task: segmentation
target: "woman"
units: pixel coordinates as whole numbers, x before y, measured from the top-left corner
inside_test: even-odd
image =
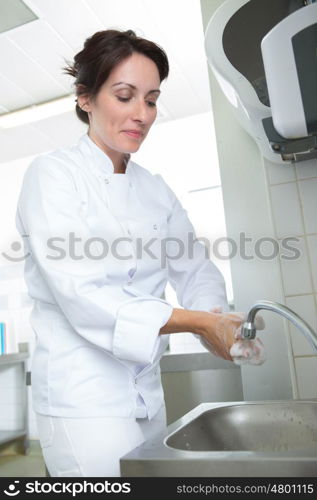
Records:
[[[195,234],[186,212],[160,175],[154,175],[130,160],[130,154],[138,151],[156,117],[156,102],[160,93],[160,84],[168,75],[168,60],[163,50],[153,43],[138,37],[131,31],[106,30],[95,34],[85,41],[83,50],[75,56],[74,64],[65,70],[75,78],[78,117],[88,125],[88,131],[76,146],[55,151],[36,158],[26,172],[18,204],[17,225],[30,255],[26,260],[25,275],[30,295],[34,300],[31,322],[37,341],[32,367],[33,406],[36,413],[40,440],[46,464],[51,476],[120,476],[119,458],[166,426],[164,399],[160,376],[159,362],[168,342],[168,334],[187,331],[197,334],[219,356],[231,360],[230,351],[237,329],[241,324],[241,316],[210,311],[217,306],[228,310],[224,281],[219,271],[205,256],[205,248],[196,241],[189,256],[188,236]],[[174,308],[162,297],[168,279],[173,286],[183,308]]]

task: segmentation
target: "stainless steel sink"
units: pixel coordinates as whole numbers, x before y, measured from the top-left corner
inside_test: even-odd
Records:
[[[144,443],[121,459],[121,476],[217,477],[259,477],[263,476],[276,477],[304,476],[317,477],[317,400],[293,400],[288,401],[235,402],[219,403],[203,403],[169,426],[167,431]]]
[[[251,451],[260,452],[265,451],[269,452],[314,449],[317,455],[317,403],[304,402],[284,402],[282,403],[269,403],[239,404],[207,410],[170,436],[166,441],[166,445],[181,450],[206,451]]]

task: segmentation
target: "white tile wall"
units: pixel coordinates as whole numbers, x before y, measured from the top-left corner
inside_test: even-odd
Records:
[[[281,266],[284,289],[285,296],[311,293],[313,292],[312,281],[305,238],[298,238],[298,242],[291,244],[298,249],[300,254],[299,257],[293,260],[288,260],[284,258],[281,258]]]
[[[317,235],[308,235],[307,238],[309,252],[313,281],[314,291],[317,292]]]
[[[301,201],[303,209],[305,225],[307,233],[317,233],[317,220],[316,216],[317,210],[317,178],[313,178],[308,180],[303,180],[298,182],[299,186]],[[317,165],[316,168],[317,171]]]
[[[316,332],[317,330],[317,312],[315,299],[314,295],[304,295],[300,296],[287,297],[285,304],[291,309],[301,316]],[[306,339],[304,335],[294,326],[290,322],[291,341],[292,343],[293,353],[295,356],[310,355],[316,354],[313,348]]]
[[[20,362],[16,364],[4,365],[0,365],[0,394],[7,389],[22,388],[21,367]]]
[[[25,378],[24,369],[22,363],[15,363],[13,364],[0,365],[0,392],[1,396],[0,403],[0,429],[7,430],[14,430],[24,428],[25,408],[24,404],[25,390]],[[34,348],[34,334],[29,323],[30,307],[17,311],[14,320],[15,328],[15,332],[19,342],[29,342],[30,359],[27,362],[27,369],[29,372]],[[31,388],[27,387],[28,413],[28,421],[29,435],[30,439],[38,439],[38,435],[35,418],[35,414],[32,407],[32,401]]]
[[[297,376],[299,395],[300,399],[309,398],[317,398],[317,385],[316,381],[317,371],[317,356],[313,356],[311,357],[299,357],[295,358],[295,363]]]
[[[0,405],[0,430],[13,430],[22,429],[24,425],[25,408],[23,400],[23,392],[25,388],[24,384],[25,380],[22,362],[10,365],[0,365],[0,392],[1,396]]]
[[[271,197],[273,214],[273,218],[275,223],[276,233],[278,238],[283,238],[289,236],[302,235],[304,231],[303,223],[297,187],[296,182],[288,183],[271,186]]]
[[[298,179],[312,178],[317,177],[316,175],[317,167],[317,159],[311,159],[313,160],[309,160],[302,162],[300,162],[296,164],[296,175]]]
[[[268,165],[267,172],[270,193],[272,214],[278,239],[287,236],[299,237],[299,242],[293,245],[301,251],[300,259],[293,260],[280,259],[285,300],[285,304],[305,319],[312,328],[317,331],[317,220],[317,160],[301,162],[289,170],[282,166]],[[317,398],[317,353],[301,333],[290,323],[291,344],[295,363],[297,391],[300,398]]]
[[[292,165],[286,165],[288,166],[273,164],[268,164],[268,176],[270,185],[288,182],[296,180],[295,167]]]
[[[6,387],[1,388],[0,412],[0,418],[2,417],[3,413],[3,407],[7,405],[20,405],[23,397],[23,388],[18,386],[13,389],[6,386]]]

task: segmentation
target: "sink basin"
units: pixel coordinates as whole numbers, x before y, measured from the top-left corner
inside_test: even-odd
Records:
[[[203,411],[200,415],[169,437],[166,441],[166,445],[181,450],[206,451],[245,451],[264,452],[290,451],[312,449],[317,454],[317,404],[309,402],[284,402],[282,403],[269,403],[237,404]]]
[[[165,432],[157,435],[120,459],[122,476],[193,477],[317,477],[317,400],[275,401],[202,403],[168,427]]]

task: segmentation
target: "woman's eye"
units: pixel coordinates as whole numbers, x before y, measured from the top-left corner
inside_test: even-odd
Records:
[[[128,102],[130,98],[129,97],[125,97],[117,96],[117,99],[122,102]]]
[[[128,97],[116,96],[119,101],[122,102],[128,102],[131,98],[132,97]],[[152,101],[147,101],[148,106],[151,107],[156,107],[156,102]]]

